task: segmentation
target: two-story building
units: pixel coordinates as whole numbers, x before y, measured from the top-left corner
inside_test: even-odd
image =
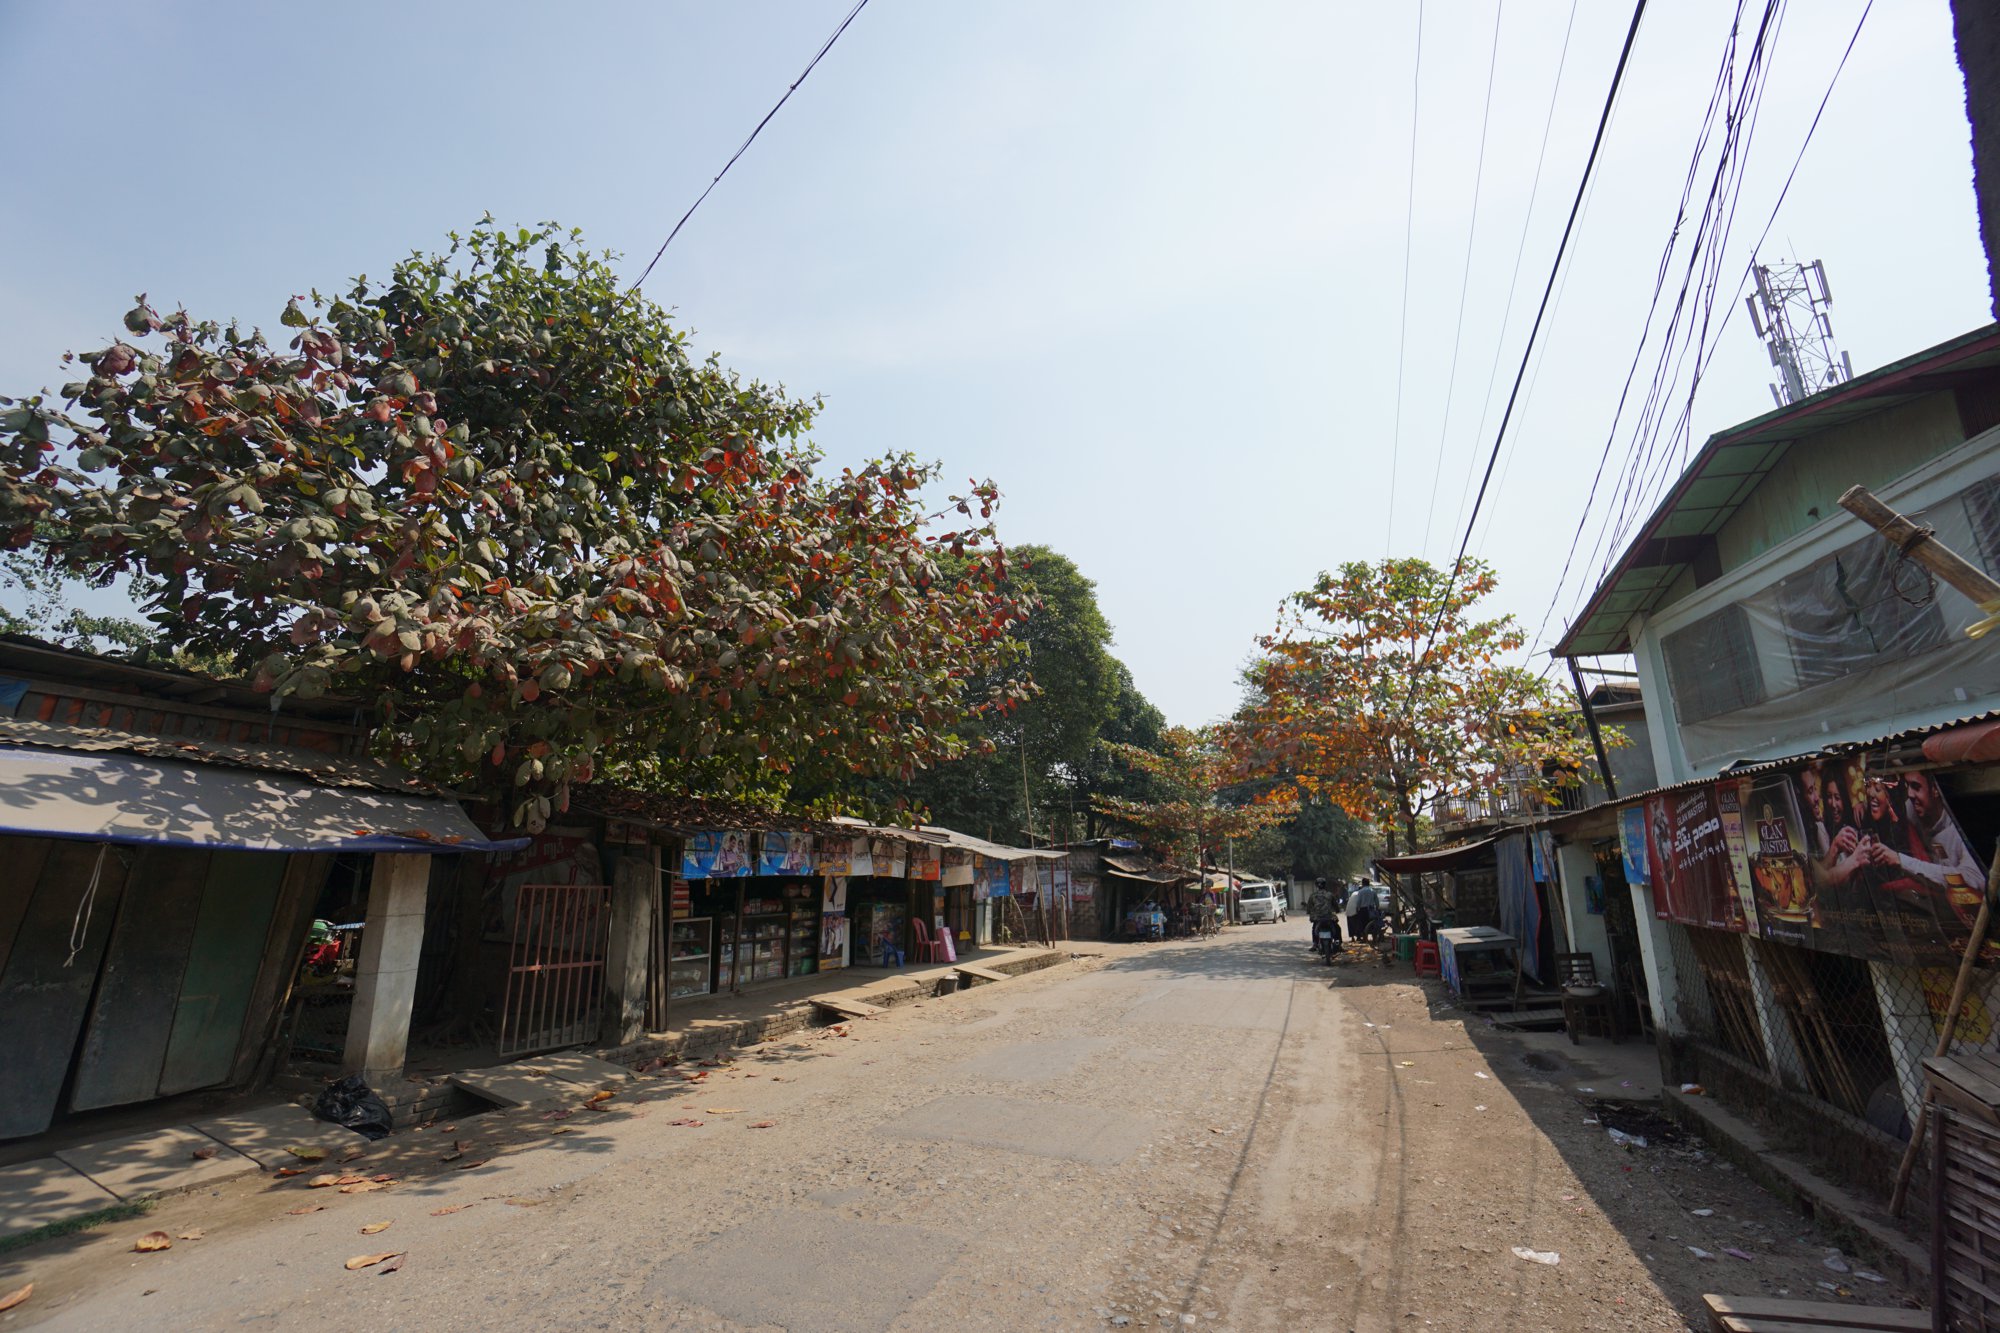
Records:
[[[1957,738],[2000,706],[2000,640],[1966,635],[1985,614],[1838,506],[1840,494],[1860,483],[1972,562],[2000,574],[2000,324],[1982,328],[1711,436],[1638,529],[1553,652],[1567,659],[1630,658],[1643,691],[1643,739],[1652,772],[1641,788],[1626,778],[1595,820],[1596,855],[1573,842],[1559,858],[1564,870],[1615,876],[1636,917],[1649,1008],[1678,1077],[1697,1082],[1813,1143],[1859,1181],[1885,1182],[1923,1099],[1921,1059],[1931,1053],[2000,828],[2000,772]],[[1994,1042],[1992,973],[1982,968],[1961,1040]],[[1619,858],[1604,857],[1605,812],[1616,816]]]

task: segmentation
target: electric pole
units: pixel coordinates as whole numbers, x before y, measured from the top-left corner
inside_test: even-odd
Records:
[[[1823,265],[1816,260],[1809,263],[1755,264],[1756,291],[1745,298],[1754,329],[1764,342],[1779,379],[1769,387],[1778,406],[1782,407],[1852,378],[1851,363],[1846,353],[1837,348],[1827,312],[1831,299]]]

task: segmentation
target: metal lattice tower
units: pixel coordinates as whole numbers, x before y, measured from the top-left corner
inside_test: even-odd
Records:
[[[1770,386],[1775,402],[1782,407],[1852,378],[1851,363],[1846,353],[1836,347],[1827,310],[1832,301],[1822,262],[1754,265],[1756,291],[1745,299],[1754,328],[1764,342],[1780,379]]]

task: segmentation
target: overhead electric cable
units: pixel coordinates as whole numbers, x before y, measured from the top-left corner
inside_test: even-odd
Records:
[[[1433,485],[1426,517],[1425,535],[1420,551],[1427,552],[1436,510],[1439,483],[1444,470],[1444,459],[1455,387],[1456,369],[1462,343],[1465,309],[1475,245],[1485,155],[1490,124],[1491,97],[1497,65],[1498,43],[1504,11],[1504,0],[1499,0],[1496,9],[1475,172],[1475,177],[1452,352],[1448,371],[1436,463],[1433,469]]]
[[[1385,556],[1393,556],[1393,531],[1406,353],[1414,207],[1414,188],[1420,101],[1422,40],[1424,9],[1423,0],[1419,0],[1412,85],[1412,112],[1406,208],[1406,228],[1401,313],[1399,317],[1398,366],[1387,517],[1385,525]]]
[[[633,290],[642,285],[669,246],[695,212],[814,69],[864,8],[868,0],[857,1],[796,78],[676,223],[646,267],[632,285]]]
[[[1422,653],[1414,659],[1419,666],[1429,654],[1456,583],[1469,541],[1483,504],[1532,354],[1595,166],[1648,1],[1636,0],[1631,18],[1582,173],[1523,352],[1468,521]],[[1417,674],[1413,669],[1411,697],[1414,702]]]

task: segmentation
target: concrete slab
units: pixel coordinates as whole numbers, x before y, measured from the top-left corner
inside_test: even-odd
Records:
[[[959,973],[990,982],[1000,982],[1010,979],[1009,975],[978,964],[959,963],[954,970]]]
[[[577,1085],[555,1076],[553,1072],[534,1072],[519,1065],[504,1065],[454,1073],[447,1077],[449,1082],[477,1096],[502,1106],[525,1106],[577,1098],[579,1091]]]
[[[356,1148],[366,1148],[371,1140],[347,1128],[317,1119],[307,1110],[291,1103],[285,1103],[198,1122],[192,1127],[208,1137],[248,1157],[267,1170],[303,1164],[288,1147],[318,1148],[325,1151],[328,1161]]]
[[[122,1201],[202,1186],[257,1171],[258,1163],[190,1127],[179,1126],[57,1151],[55,1157],[86,1176]]]
[[[587,1091],[610,1089],[615,1090],[634,1078],[630,1069],[581,1052],[567,1052],[514,1062],[514,1067],[529,1072],[546,1071],[555,1078]]]
[[[1067,1075],[1112,1043],[1108,1038],[1076,1037],[1052,1040],[1015,1043],[967,1060],[956,1066],[956,1073],[969,1077],[1019,1082],[1049,1082]]]
[[[49,1157],[0,1170],[0,1240],[118,1203],[117,1197],[62,1161]]]
[[[887,1137],[958,1143],[997,1148],[1094,1165],[1114,1165],[1125,1160],[1146,1143],[1155,1128],[1146,1118],[1096,1108],[980,1095],[954,1095],[933,1100],[878,1128]]]
[[[809,1210],[783,1209],[767,1212],[662,1263],[645,1285],[649,1298],[690,1302],[740,1325],[758,1328],[812,1329],[819,1333],[874,1333],[887,1328],[934,1288],[957,1258],[963,1242],[930,1227],[872,1223]]]
[[[886,1011],[880,1007],[860,1001],[837,996],[816,996],[809,1001],[814,1005],[827,1010],[843,1018],[864,1018],[876,1016]]]

